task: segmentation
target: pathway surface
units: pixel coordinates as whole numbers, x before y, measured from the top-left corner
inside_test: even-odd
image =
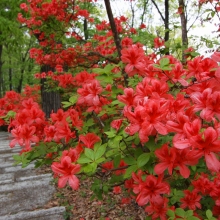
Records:
[[[13,155],[20,153],[20,147],[16,147],[12,149],[9,146],[9,133],[5,132],[0,132],[0,220],[64,220],[63,215],[65,211],[65,207],[55,207],[47,209],[41,208],[49,201],[50,201],[55,191],[55,187],[50,184],[52,178],[50,174],[37,174],[33,164],[31,164],[25,168],[21,168],[21,166],[14,166]]]

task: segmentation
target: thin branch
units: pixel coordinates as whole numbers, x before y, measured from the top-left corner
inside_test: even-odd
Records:
[[[111,28],[114,38],[114,39],[116,46],[119,57],[121,57],[121,49],[120,40],[116,26],[113,15],[111,7],[110,2],[109,0],[104,0],[107,13]]]
[[[149,0],[144,0],[144,1],[143,5],[144,3],[143,12],[141,16],[140,15],[141,19],[141,23],[140,26],[144,21],[144,16],[146,12],[147,8],[147,3],[148,5]]]
[[[165,19],[160,10],[158,6],[154,0],[151,0],[154,5],[155,6],[163,21],[164,23],[165,21]]]

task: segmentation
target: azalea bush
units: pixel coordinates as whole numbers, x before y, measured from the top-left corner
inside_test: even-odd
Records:
[[[22,163],[24,167],[34,160],[37,167],[50,164],[59,188],[69,185],[73,190],[79,190],[82,175],[86,175],[92,182],[93,198],[103,199],[103,195],[112,192],[116,194],[126,190],[128,197],[123,199],[127,201],[135,200],[138,205],[145,208],[147,219],[219,219],[220,211],[220,163],[219,159],[220,147],[220,80],[219,53],[215,52],[209,59],[199,55],[191,48],[185,52],[189,58],[184,66],[180,60],[171,55],[161,55],[158,48],[164,47],[164,43],[159,39],[154,39],[154,53],[146,54],[144,45],[139,42],[134,43],[125,26],[126,18],[115,19],[117,27],[122,36],[120,57],[115,56],[117,49],[114,45],[113,37],[108,23],[103,22],[96,27],[102,32],[93,38],[96,46],[91,53],[92,44],[87,44],[70,49],[61,49],[61,45],[57,46],[55,52],[48,55],[44,50],[35,48],[31,50],[31,55],[40,64],[50,63],[54,67],[54,71],[39,73],[35,77],[44,78],[62,91],[63,97],[62,108],[57,111],[51,113],[50,118],[46,118],[40,106],[41,102],[30,94],[17,102],[18,93],[10,92],[12,101],[8,100],[9,92],[0,102],[6,106],[15,103],[13,107],[2,108],[1,119],[8,122],[13,138],[10,148],[18,144],[22,147],[21,154],[14,157],[17,163]],[[42,22],[49,19],[46,12],[53,13],[52,18],[58,17],[65,24],[61,11],[49,10],[51,6],[48,2],[43,5],[49,11],[36,10],[36,3],[29,6],[22,4],[22,8],[27,12],[31,7],[35,20],[29,20],[19,15],[19,21],[40,28],[38,17],[43,16]],[[70,66],[78,62],[87,64],[95,59],[95,64],[85,68],[76,68],[71,72],[65,72],[62,64],[66,63]],[[83,16],[89,19],[89,14],[78,8],[78,15]],[[66,5],[60,1],[60,7],[65,9]],[[42,46],[52,47],[48,41]],[[88,60],[83,55],[89,51]],[[100,41],[108,39],[108,43],[96,42]],[[114,55],[111,60],[109,55]],[[76,38],[80,37],[72,34]]]

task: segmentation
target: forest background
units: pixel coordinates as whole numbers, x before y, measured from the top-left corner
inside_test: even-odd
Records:
[[[38,72],[40,67],[30,58],[29,53],[30,49],[37,46],[38,42],[33,35],[28,34],[29,30],[18,22],[17,15],[21,12],[20,5],[24,1],[2,0],[0,3],[0,56],[0,98],[4,95],[6,91],[13,90],[21,92],[23,87],[27,84],[32,85],[39,82],[33,75]],[[139,28],[140,24],[145,24],[146,28],[136,35],[136,39],[141,41],[145,38],[144,43],[146,48],[151,52],[153,49],[153,39],[157,37],[165,38],[165,29],[165,19],[169,18],[169,31],[170,39],[165,43],[170,45],[170,53],[175,52],[178,58],[180,56],[182,48],[181,39],[181,30],[182,26],[178,9],[181,1],[169,1],[169,8],[165,9],[164,1],[141,0],[129,1],[111,1],[114,16],[119,17],[123,15],[128,18],[127,25],[131,28]],[[212,12],[214,6],[208,5],[200,7],[198,1],[184,1],[184,12],[187,19],[186,21],[188,40],[188,47],[193,46],[195,50],[204,55],[207,50],[209,52],[217,49],[219,45],[217,38],[218,22],[218,16]],[[93,16],[97,23],[103,19],[107,19],[103,1],[99,0],[94,3],[94,12]],[[91,24],[88,28],[91,35],[95,32],[95,26]],[[81,23],[76,30],[83,35],[84,30]],[[167,18],[165,12],[169,15]],[[155,48],[154,51],[158,52]]]

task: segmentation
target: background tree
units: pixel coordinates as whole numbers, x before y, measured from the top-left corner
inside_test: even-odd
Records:
[[[20,11],[21,0],[16,1],[10,0],[2,0],[0,3],[0,98],[8,90],[15,90],[21,92],[23,85],[28,82],[28,83],[33,84],[33,72],[38,70],[34,68],[33,61],[30,60],[29,55],[29,49],[33,46],[35,42],[27,32],[27,29],[21,26],[17,19],[17,15]],[[32,77],[29,76],[32,75]]]

